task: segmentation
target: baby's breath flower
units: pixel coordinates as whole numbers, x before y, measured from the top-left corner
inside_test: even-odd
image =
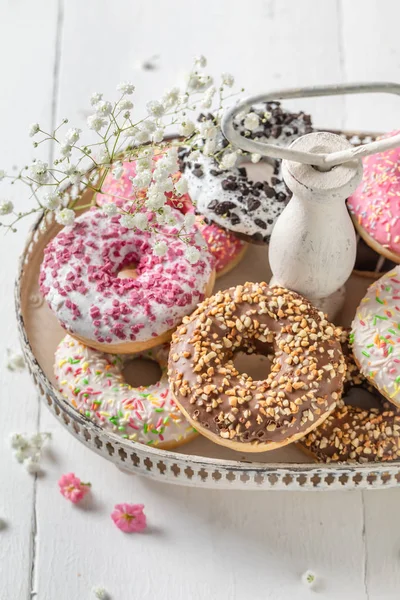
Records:
[[[199,150],[193,150],[188,157],[188,160],[193,161],[197,161],[199,159],[200,155],[200,154]]]
[[[316,575],[312,571],[308,570],[302,574],[302,582],[307,586],[311,588],[315,587],[316,581]]]
[[[42,201],[42,205],[46,208],[51,211],[55,210],[59,207],[61,203],[61,199],[59,194],[56,192],[51,192],[45,194]]]
[[[0,215],[3,216],[7,215],[13,212],[14,207],[12,202],[11,201],[3,200],[4,201],[0,201]]]
[[[15,433],[11,435],[10,442],[12,448],[16,450],[26,449],[27,448],[29,444],[27,439],[23,434]]]
[[[105,589],[106,588],[95,586],[92,591],[94,595],[97,600],[111,600],[111,599],[108,593]]]
[[[121,82],[117,87],[117,91],[118,91],[124,94],[129,95],[133,94],[135,87],[132,83],[128,82]]]
[[[207,60],[205,56],[201,55],[197,56],[196,56],[194,60],[194,63],[196,67],[205,68],[207,65]]]
[[[212,85],[205,93],[202,100],[201,101],[201,106],[208,109],[212,107],[213,98],[216,92],[216,88]]]
[[[164,256],[167,252],[168,250],[168,246],[166,242],[164,241],[159,241],[154,244],[153,251],[156,256],[160,256],[160,257]]]
[[[151,119],[147,119],[141,126],[142,130],[146,131],[150,133],[154,132],[157,128],[157,124],[152,120]]]
[[[244,124],[245,128],[250,130],[251,131],[255,130],[259,125],[259,118],[257,114],[253,112],[251,112],[245,117],[244,122]]]
[[[138,172],[136,176],[131,179],[132,183],[133,186],[138,189],[143,189],[149,186],[151,182],[152,178],[152,174],[150,170],[143,170]]]
[[[72,128],[67,131],[65,138],[66,143],[67,143],[71,145],[75,144],[79,141],[82,130],[78,128]]]
[[[6,172],[4,170],[0,170],[0,181],[4,179],[6,176]]]
[[[96,92],[91,95],[90,102],[91,105],[94,106],[99,103],[102,99],[104,94]]]
[[[194,132],[196,128],[196,125],[190,120],[186,120],[181,123],[181,124],[179,132],[182,136],[186,137],[190,137]]]
[[[30,177],[38,184],[43,184],[47,182],[49,178],[48,163],[43,162],[39,160],[33,162],[30,168]]]
[[[60,152],[61,156],[69,158],[71,154],[72,150],[72,146],[68,144],[62,144],[60,148]]]
[[[156,218],[158,223],[161,225],[176,226],[177,224],[176,213],[169,205],[165,205],[162,210],[158,213]]]
[[[196,221],[196,215],[193,213],[187,213],[184,218],[185,227],[188,231],[189,230],[192,228]]]
[[[145,203],[147,207],[151,210],[158,210],[164,207],[166,199],[164,192],[160,191],[152,185],[149,189],[147,198]]]
[[[96,114],[102,116],[108,116],[112,111],[112,107],[113,109],[111,102],[102,100],[95,105]]]
[[[146,108],[147,108],[149,114],[155,117],[160,117],[164,114],[165,110],[165,108],[163,104],[157,101],[151,101],[146,104]]]
[[[178,87],[174,87],[166,92],[163,97],[162,100],[162,104],[167,107],[172,107],[179,103],[180,97],[180,90]]]
[[[164,128],[160,128],[155,130],[151,137],[152,137],[152,141],[155,143],[159,143],[163,140],[165,132]]]
[[[235,165],[237,158],[237,152],[232,152],[224,155],[220,163],[220,167],[223,169],[230,169],[235,166]]]
[[[139,144],[146,143],[150,141],[150,132],[145,130],[139,130],[137,127],[135,135],[135,142]]]
[[[72,184],[76,184],[80,182],[83,175],[83,173],[78,169],[76,165],[71,164],[65,172],[69,180]]]
[[[61,225],[67,226],[72,225],[75,219],[75,213],[72,209],[65,208],[61,210],[56,212],[55,217],[56,221]]]
[[[185,251],[185,257],[191,265],[192,264],[196,264],[199,260],[201,255],[199,250],[193,246],[187,246],[186,250]]]
[[[203,152],[205,156],[210,156],[214,154],[216,150],[217,144],[215,139],[209,139],[211,140],[206,140],[206,141],[203,148]]]
[[[222,83],[228,87],[232,87],[234,84],[234,76],[228,73],[223,73],[222,76]]]
[[[30,125],[29,134],[30,137],[32,137],[36,135],[40,130],[40,127],[38,123],[34,123]]]
[[[175,184],[175,189],[176,193],[180,196],[186,194],[188,190],[188,187],[186,179],[183,177],[181,177]]]
[[[129,99],[125,98],[118,103],[117,108],[120,111],[129,110],[133,109],[133,104]]]
[[[195,73],[190,73],[188,78],[187,85],[188,92],[195,92],[204,91],[212,85],[213,81],[212,77],[207,75]]]
[[[148,227],[148,219],[146,214],[142,212],[138,212],[134,215],[133,216],[133,220],[134,226],[140,230],[145,231]]]
[[[107,203],[103,205],[102,210],[106,215],[110,216],[114,216],[118,212],[118,208],[115,203],[110,202],[112,203]]]
[[[97,132],[98,132],[107,125],[107,121],[99,116],[97,115],[92,115],[87,118],[87,124],[89,128]]]
[[[123,166],[121,162],[116,162],[118,163],[114,163],[114,167],[112,171],[112,172],[114,179],[119,179],[122,177],[124,170]]]
[[[262,158],[260,154],[254,153],[252,153],[251,156],[251,162],[255,164],[256,163],[258,163],[261,159]]]
[[[28,457],[24,463],[27,471],[31,474],[35,474],[39,473],[40,469],[40,463],[38,459],[41,457],[35,458],[37,457]]]
[[[122,215],[120,220],[120,224],[128,229],[132,229],[136,226],[135,219],[135,215],[127,214],[123,214],[125,215]]]

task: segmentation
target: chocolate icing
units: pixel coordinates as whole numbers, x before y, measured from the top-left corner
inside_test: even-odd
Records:
[[[173,337],[169,359],[169,373],[171,388],[179,405],[184,409],[195,427],[204,428],[229,445],[230,441],[257,444],[277,443],[281,445],[290,441],[292,436],[308,432],[315,422],[331,412],[341,396],[345,371],[344,358],[332,325],[306,300],[297,294],[281,288],[270,288],[264,283],[247,283],[216,294],[202,303],[192,315],[186,318]],[[267,355],[271,362],[271,370],[265,381],[255,381],[245,373],[239,373],[232,362],[236,352],[256,353]]]

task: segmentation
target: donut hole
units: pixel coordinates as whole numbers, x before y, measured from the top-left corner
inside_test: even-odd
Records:
[[[122,371],[122,374],[126,382],[134,388],[143,387],[147,387],[155,384],[160,381],[162,374],[161,368],[157,362],[149,359],[139,357],[139,358],[130,359],[126,362]]]
[[[118,278],[123,279],[136,279],[138,276],[136,269],[138,265],[137,263],[130,263],[125,265],[118,271],[117,276]]]
[[[233,359],[233,363],[235,367],[240,374],[246,374],[251,377],[255,381],[262,381],[266,379],[271,371],[272,361],[272,356],[255,352],[255,353],[248,354],[244,352],[238,352]]]
[[[378,396],[370,392],[366,389],[359,387],[354,387],[349,390],[344,397],[345,402],[347,405],[354,406],[364,409],[379,408],[382,406],[379,400]]]

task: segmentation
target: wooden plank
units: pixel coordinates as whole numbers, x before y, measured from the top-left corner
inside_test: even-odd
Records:
[[[0,232],[0,244],[2,259],[0,274],[0,288],[2,292],[1,314],[2,322],[0,341],[0,380],[2,411],[0,426],[1,449],[0,454],[0,516],[6,523],[6,528],[0,531],[0,600],[9,600],[13,598],[30,598],[31,580],[35,550],[35,533],[36,529],[34,505],[35,481],[13,457],[9,441],[12,432],[36,432],[38,413],[37,397],[28,373],[11,373],[5,368],[7,347],[19,350],[14,312],[13,287],[16,274],[17,258],[23,246],[29,223],[21,223],[16,234]],[[0,168],[7,170],[15,164],[22,165],[31,158],[32,148],[28,133],[30,123],[38,121],[44,125],[50,123],[51,109],[56,13],[56,4],[40,0],[34,3],[27,0],[21,0],[17,3],[5,2],[0,3],[0,47],[2,78],[2,92],[0,96]],[[20,209],[28,201],[28,195],[21,187],[9,195],[9,187],[2,184],[0,188],[0,198],[10,198]]]
[[[313,569],[320,577],[324,598],[337,598],[344,589],[351,599],[365,599],[361,493],[310,494],[306,493],[240,493],[172,487],[120,473],[116,468],[81,445],[59,426],[49,412],[43,411],[41,420],[42,428],[54,430],[53,460],[46,463],[47,476],[38,482],[37,511],[39,534],[36,590],[40,598],[86,598],[94,585],[103,585],[114,598],[150,598],[157,594],[167,599],[218,597],[263,599],[308,598],[310,592],[299,580],[306,569]],[[300,2],[255,0],[246,8],[237,0],[221,3],[205,0],[197,10],[188,10],[185,0],[176,0],[173,5],[161,1],[144,3],[121,0],[117,3],[71,0],[66,4],[61,57],[58,118],[69,116],[72,124],[81,125],[88,114],[88,98],[93,91],[100,91],[110,96],[120,80],[132,79],[138,89],[134,100],[139,115],[148,100],[159,98],[165,89],[174,85],[197,53],[208,55],[212,72],[231,71],[249,93],[289,86],[338,81],[342,76],[339,49],[337,3],[332,0],[323,3],[307,0]],[[145,503],[150,529],[143,535],[125,535],[116,529],[109,517],[114,504],[123,501]],[[59,495],[56,482],[61,474],[70,471],[93,484],[92,498],[81,507],[71,505]],[[344,117],[344,103],[341,98],[296,103],[313,111],[317,123],[332,127],[340,126]],[[136,69],[135,64],[154,55],[159,55],[156,70]]]
[[[373,81],[377,80],[398,82],[400,78],[400,48],[396,26],[400,8],[397,0],[387,0],[383,3],[378,0],[353,0],[353,2],[342,2],[343,43],[345,59],[344,64],[345,77],[347,81],[358,80]],[[397,516],[398,512],[399,489],[371,493],[363,493],[366,553],[365,564],[365,581],[370,598],[382,598],[386,600],[397,598],[400,580],[398,564],[400,529]],[[379,96],[353,97],[346,99],[346,126],[381,131],[390,131],[398,128],[398,117],[400,106],[400,97],[380,95]],[[362,45],[355,40],[362,41]]]
[[[339,14],[342,24],[342,45],[345,58],[343,66],[345,80],[349,82],[354,81],[388,81],[397,83],[400,79],[400,46],[398,42],[397,19],[399,12],[399,3],[395,0],[387,0],[383,3],[378,0],[354,0],[350,2],[340,1],[341,10]],[[356,96],[346,98],[346,120],[345,125],[350,128],[374,131],[391,131],[399,127],[397,118],[400,108],[400,96],[378,95]]]

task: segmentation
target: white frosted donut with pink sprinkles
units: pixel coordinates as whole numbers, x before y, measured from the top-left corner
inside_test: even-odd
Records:
[[[82,342],[103,351],[122,353],[131,353],[155,346],[168,340],[171,333],[185,315],[190,314],[198,303],[211,292],[214,280],[213,259],[204,246],[204,240],[196,229],[193,234],[193,244],[202,254],[196,264],[191,264],[185,257],[186,244],[176,236],[177,229],[165,226],[156,232],[128,229],[120,224],[121,214],[109,217],[96,207],[77,217],[73,225],[66,227],[46,246],[40,272],[40,288],[50,308],[55,314],[60,323],[69,333]],[[168,247],[167,253],[162,257],[154,255],[153,248],[156,242],[165,241]],[[124,269],[135,267],[135,276],[124,278],[119,276]],[[176,210],[178,226],[183,219],[182,215]]]
[[[169,343],[134,355],[111,355],[89,348],[68,335],[60,343],[55,354],[54,370],[60,393],[80,413],[97,425],[125,439],[165,449],[174,448],[196,437],[196,433],[177,407],[170,392],[167,371],[167,363],[169,351]],[[134,387],[128,384],[124,379],[123,370],[127,362],[133,359],[156,362],[161,368],[161,379],[153,385]],[[136,369],[143,369],[139,362]]]

